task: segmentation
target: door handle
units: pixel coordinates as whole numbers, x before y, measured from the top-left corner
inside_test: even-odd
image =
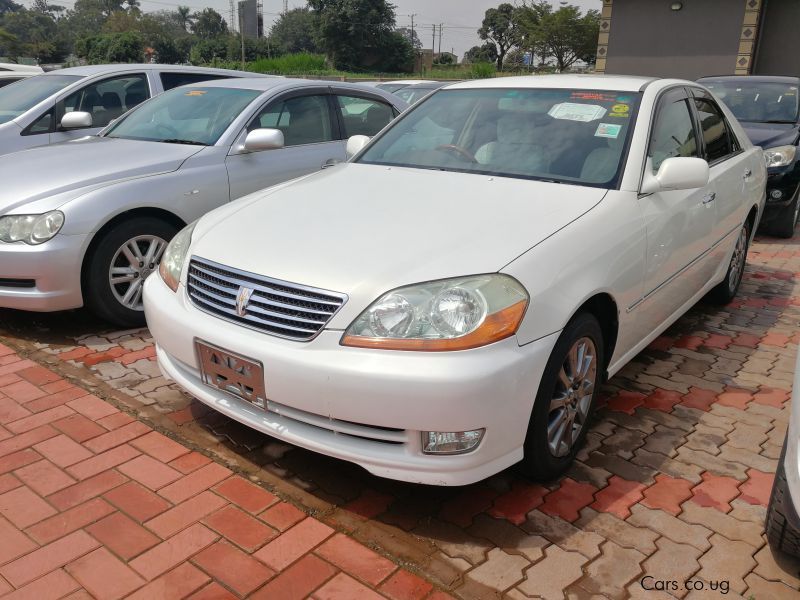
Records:
[[[752,176],[752,172],[750,169],[746,169],[743,174],[743,179],[747,179]]]
[[[712,202],[716,199],[716,193],[714,192],[710,192],[712,193],[707,194],[703,197],[702,202],[704,204],[708,204]]]
[[[341,163],[341,161],[337,159],[333,158],[331,158],[324,162],[321,166],[322,170],[323,169],[329,168]]]

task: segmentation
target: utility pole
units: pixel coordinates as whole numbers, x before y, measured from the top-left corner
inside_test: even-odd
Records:
[[[443,24],[439,24],[439,41],[438,52],[441,57],[442,33],[443,35]]]
[[[417,12],[413,14],[409,15],[411,20],[411,39],[412,47],[414,47],[415,33],[415,17],[417,16]]]
[[[436,28],[437,28],[436,24],[433,24],[433,29],[432,50],[432,56],[435,52],[436,46]]]
[[[245,68],[245,52],[244,29],[244,23],[243,19],[244,15],[241,9],[241,3],[239,6],[239,21],[241,41],[241,68],[244,72]]]

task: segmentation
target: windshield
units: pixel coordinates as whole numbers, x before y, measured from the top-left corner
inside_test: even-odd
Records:
[[[39,75],[18,81],[11,85],[0,88],[0,124],[13,120],[44,100],[57,93],[71,84],[81,79],[81,76],[65,75]]]
[[[106,137],[170,143],[179,143],[197,145],[214,145],[231,124],[239,115],[261,92],[253,90],[212,87],[181,87],[166,92],[146,102],[123,118],[106,133]]]
[[[776,122],[795,123],[798,118],[798,88],[797,84],[773,82],[733,80],[729,81],[700,81],[729,107],[738,120],[748,122],[761,122],[765,123]]]
[[[380,84],[374,87],[378,87],[377,88],[390,93],[393,93],[408,86],[408,84]]]
[[[559,89],[453,89],[440,91],[428,97],[386,131],[357,161],[365,163],[483,174],[564,182],[608,188],[616,186],[627,140],[632,129],[639,100],[639,93]]]
[[[409,104],[414,104],[436,89],[434,88],[420,88],[408,87],[394,92],[394,94]]]

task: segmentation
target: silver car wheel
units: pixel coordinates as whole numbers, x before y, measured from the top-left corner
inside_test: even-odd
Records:
[[[142,294],[144,280],[157,269],[168,242],[160,237],[152,235],[142,235],[129,240],[117,250],[111,262],[108,278],[111,289],[117,301],[128,309],[139,311],[143,311]]]
[[[741,231],[736,244],[729,269],[728,280],[729,291],[732,293],[736,290],[743,275],[744,268],[746,263],[746,257],[748,238],[748,227],[742,227]]]
[[[573,343],[558,373],[558,379],[555,391],[550,403],[547,431],[548,445],[551,454],[556,457],[562,457],[569,454],[587,421],[597,378],[597,354],[594,342],[589,337],[582,337]]]

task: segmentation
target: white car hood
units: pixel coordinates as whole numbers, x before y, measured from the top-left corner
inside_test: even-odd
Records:
[[[335,322],[351,318],[384,293],[399,286],[450,277],[495,272],[599,203],[607,192],[602,189],[498,177],[357,164],[347,164],[249,197],[221,209],[219,218],[212,212],[201,220],[195,232],[190,254],[249,272],[342,293],[351,297]]]
[[[0,213],[23,213],[33,208],[41,212],[55,208],[67,201],[97,186],[131,178],[153,175],[174,171],[188,158],[200,151],[203,147],[96,137],[87,137],[78,140],[30,149],[0,157]]]

